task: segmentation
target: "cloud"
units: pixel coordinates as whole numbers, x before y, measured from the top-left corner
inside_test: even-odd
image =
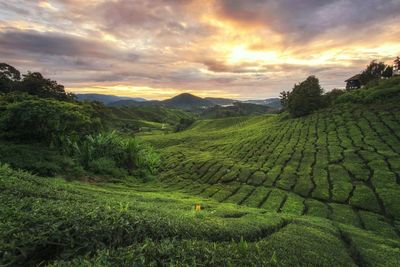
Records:
[[[137,60],[138,55],[126,51],[122,51],[105,43],[76,36],[58,33],[49,32],[45,33],[33,31],[24,31],[12,30],[10,31],[0,32],[0,49],[5,50],[20,51],[22,52],[64,56],[83,57],[112,58],[127,60]]]
[[[48,1],[38,0],[30,1],[17,0],[0,2],[0,53],[4,61],[24,71],[38,71],[76,91],[80,88],[105,90],[117,94],[135,88],[131,95],[143,92],[137,88],[146,88],[146,94],[154,94],[153,98],[167,97],[178,92],[189,91],[202,95],[213,94],[236,96],[240,98],[260,98],[277,96],[282,89],[288,90],[311,74],[316,74],[327,89],[342,86],[345,78],[360,71],[372,59],[388,60],[400,54],[399,0],[278,0],[109,0],[58,0]]]
[[[334,30],[340,28],[340,34],[349,34],[379,24],[383,26],[387,20],[398,16],[400,9],[400,4],[398,0],[354,0],[350,1],[346,0],[304,0],[300,1],[284,0],[277,1],[271,0],[249,0],[245,1],[235,0],[222,0],[216,2],[219,15],[230,20],[245,24],[250,24],[267,27],[278,33],[285,35],[285,39],[294,42],[301,42],[308,41],[320,35]]]

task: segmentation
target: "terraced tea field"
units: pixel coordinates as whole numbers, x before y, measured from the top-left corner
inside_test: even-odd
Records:
[[[278,116],[267,116],[200,121],[187,131],[175,134],[146,138],[161,150],[165,163],[161,178],[168,190],[179,191],[215,200],[222,203],[233,203],[279,213],[322,217],[337,222],[372,231],[389,238],[399,239],[400,226],[400,107],[393,105],[368,107],[351,105],[337,107],[297,119],[285,119]]]

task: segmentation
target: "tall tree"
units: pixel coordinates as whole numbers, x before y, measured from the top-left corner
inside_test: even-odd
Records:
[[[70,100],[74,99],[74,95],[69,93],[65,93],[64,86],[59,84],[55,81],[48,79],[44,78],[41,73],[37,72],[28,72],[28,74],[24,75],[21,83],[21,90],[27,92],[32,95],[36,95],[40,97],[47,98],[54,98],[60,100]]]
[[[282,106],[283,109],[287,109],[288,105],[288,103],[290,95],[290,91],[284,91],[280,92],[280,102]]]
[[[0,63],[0,92],[9,92],[15,90],[16,90],[16,86],[21,79],[21,75],[19,71],[15,68],[5,63]]]
[[[373,60],[366,68],[361,74],[360,79],[362,85],[366,85],[369,82],[373,80],[378,79],[382,77],[384,72],[388,66],[382,62],[378,62],[375,60]]]
[[[302,116],[307,115],[323,106],[323,101],[322,96],[323,90],[319,83],[319,80],[314,76],[309,76],[306,80],[300,83],[295,85],[292,91],[289,96],[288,101],[288,110],[292,117],[298,117]]]
[[[393,66],[396,70],[400,70],[400,57],[397,57],[394,61],[394,66]]]

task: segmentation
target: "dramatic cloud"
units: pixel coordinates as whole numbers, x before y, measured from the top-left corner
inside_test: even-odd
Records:
[[[141,96],[153,99],[161,99],[186,91],[205,96],[220,96],[240,98],[260,98],[277,96],[281,90],[288,90],[296,83],[312,74],[317,75],[326,89],[343,86],[346,78],[360,71],[370,60],[377,59],[389,62],[400,53],[400,0],[279,0],[111,0],[68,0],[0,1],[0,48],[1,60],[13,65],[23,71],[39,71],[65,85],[67,89],[76,92],[97,92],[121,95]]]

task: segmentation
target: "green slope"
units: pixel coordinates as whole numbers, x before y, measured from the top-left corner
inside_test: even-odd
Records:
[[[155,183],[147,184],[136,183],[124,184],[101,184],[93,185],[76,182],[67,182],[61,179],[41,178],[0,166],[0,264],[7,266],[47,265],[60,266],[185,266],[190,265],[223,266],[355,266],[359,265],[382,266],[396,266],[400,259],[399,249],[400,243],[398,239],[385,237],[379,234],[320,218],[295,216],[288,213],[276,213],[263,210],[205,199],[176,191],[175,185],[171,186]],[[193,210],[194,203],[202,203],[203,210],[197,213]]]
[[[172,185],[182,185],[181,191],[210,198],[223,202],[229,202],[286,214],[317,216],[370,231],[389,238],[399,239],[400,229],[400,140],[400,107],[394,102],[382,105],[343,105],[319,112],[307,117],[296,119],[285,119],[271,115],[267,116],[200,121],[187,131],[177,134],[148,138],[147,140],[161,148],[165,162],[164,171],[161,177],[163,181]]]

